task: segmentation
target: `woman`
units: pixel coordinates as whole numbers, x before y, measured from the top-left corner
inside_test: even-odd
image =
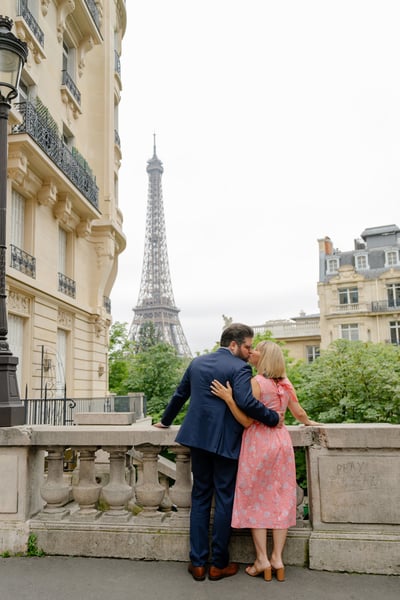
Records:
[[[251,576],[263,574],[265,581],[271,581],[273,571],[278,581],[284,581],[285,569],[282,560],[282,554],[286,539],[288,528],[296,524],[296,478],[294,453],[289,432],[285,426],[281,428],[270,428],[246,416],[237,406],[232,395],[232,389],[227,381],[227,388],[215,379],[210,386],[213,394],[224,400],[234,416],[245,428],[242,439],[235,493],[232,521],[232,528],[250,528],[256,552],[254,564],[246,568],[246,573]],[[249,361],[257,370],[257,375],[252,380],[253,395],[264,404],[280,413],[285,413],[287,407],[294,417],[304,425],[318,425],[309,419],[305,411],[298,402],[294,388],[286,376],[285,361],[281,348],[273,342],[263,340],[251,353]],[[267,529],[272,529],[273,541],[273,550],[269,560],[267,552]]]

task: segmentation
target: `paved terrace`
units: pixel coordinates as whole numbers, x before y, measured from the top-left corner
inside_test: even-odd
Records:
[[[287,577],[285,582],[265,582],[260,578],[252,579],[244,573],[244,564],[236,576],[215,582],[195,582],[187,572],[183,562],[166,562],[138,561],[96,558],[52,557],[35,558],[0,558],[0,600],[184,600],[206,600],[210,599],[227,600],[257,600],[270,598],[276,600],[400,600],[400,577],[395,575],[376,575],[320,572],[298,567],[287,567]]]

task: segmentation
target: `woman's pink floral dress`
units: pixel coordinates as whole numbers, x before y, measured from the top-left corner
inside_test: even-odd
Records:
[[[296,525],[296,479],[294,453],[290,435],[286,427],[279,428],[271,428],[255,420],[250,427],[244,430],[239,461],[232,520],[232,528],[259,528],[284,529]],[[261,402],[270,408],[279,412],[285,412],[290,398],[298,401],[293,387],[287,378],[280,380],[269,379],[257,374],[256,378],[261,390]]]

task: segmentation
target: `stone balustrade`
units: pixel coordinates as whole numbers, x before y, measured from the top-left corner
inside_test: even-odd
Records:
[[[0,428],[0,552],[24,552],[30,534],[36,534],[38,546],[48,554],[187,561],[191,485],[190,450],[174,442],[178,427],[157,430],[147,421],[130,425],[108,426],[40,426]],[[293,447],[305,449],[307,461],[308,501],[309,519],[303,519],[303,498],[300,489],[298,496],[298,520],[296,526],[290,529],[285,550],[285,560],[288,565],[303,565],[314,569],[374,573],[400,574],[400,425],[370,424],[347,424],[313,427],[289,426]],[[252,561],[254,553],[249,530],[236,530],[232,536],[231,549],[232,559],[245,563]],[[76,468],[71,472],[65,472],[65,453],[72,450],[77,458]],[[159,455],[164,448],[173,454],[175,459],[172,464]]]

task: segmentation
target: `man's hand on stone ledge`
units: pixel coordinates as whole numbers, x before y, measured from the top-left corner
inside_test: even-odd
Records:
[[[165,428],[169,428],[169,426],[164,425],[160,422],[156,423],[154,423],[153,426],[155,427],[164,429]]]

